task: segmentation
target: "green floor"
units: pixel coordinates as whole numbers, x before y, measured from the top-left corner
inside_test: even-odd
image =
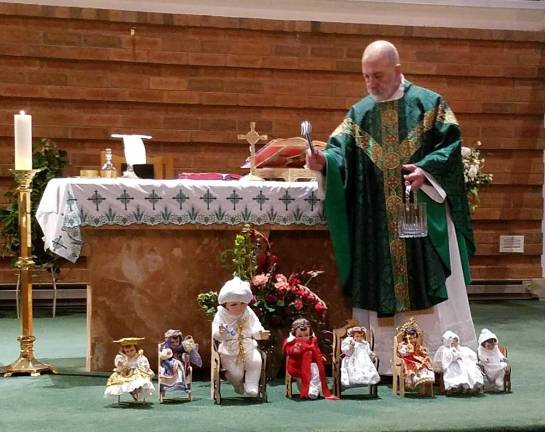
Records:
[[[508,347],[513,368],[513,394],[488,394],[476,397],[453,397],[437,396],[433,399],[399,398],[392,395],[391,386],[379,386],[379,400],[367,400],[356,396],[340,401],[300,401],[284,399],[282,382],[269,385],[269,404],[255,404],[239,399],[228,400],[221,406],[215,406],[209,398],[209,382],[195,382],[193,402],[160,404],[154,399],[150,406],[116,407],[103,397],[105,377],[82,374],[86,347],[85,315],[81,314],[62,314],[56,318],[35,318],[34,332],[38,339],[35,349],[41,359],[59,367],[61,374],[36,377],[0,378],[0,432],[23,431],[130,431],[281,431],[285,430],[308,431],[426,431],[545,430],[545,368],[542,363],[545,356],[545,302],[531,301],[504,301],[471,304],[477,330],[485,326],[493,330]],[[19,321],[0,315],[0,365],[13,361],[18,354]],[[231,394],[228,385],[223,385],[224,396]]]

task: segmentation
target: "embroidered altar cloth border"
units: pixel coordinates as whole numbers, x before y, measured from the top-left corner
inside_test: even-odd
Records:
[[[189,224],[223,224],[234,225],[246,223],[258,225],[268,224],[285,225],[314,225],[325,224],[323,205],[324,192],[316,182],[271,182],[209,181],[179,180],[109,179],[62,178],[50,180],[45,190],[36,213],[36,217],[44,234],[45,248],[74,263],[80,257],[82,242],[80,226],[90,226],[143,224],[147,225],[170,224],[180,225]]]

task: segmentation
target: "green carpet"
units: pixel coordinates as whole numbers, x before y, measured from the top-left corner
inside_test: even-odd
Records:
[[[194,383],[194,401],[186,403],[159,404],[155,398],[152,404],[142,407],[133,405],[118,407],[102,397],[106,377],[81,373],[84,365],[86,330],[85,316],[81,314],[63,315],[54,318],[35,318],[34,332],[38,339],[35,352],[39,358],[59,367],[61,374],[35,377],[0,378],[0,431],[75,431],[79,432],[132,430],[139,431],[358,431],[362,430],[379,431],[535,431],[545,431],[545,368],[541,363],[545,354],[544,345],[545,303],[536,301],[504,301],[471,304],[477,331],[485,326],[493,330],[508,347],[513,369],[513,394],[486,394],[481,396],[449,397],[439,395],[432,399],[405,398],[393,397],[390,385],[379,385],[379,400],[366,400],[353,389],[343,401],[308,401],[286,400],[281,381],[269,386],[269,404],[257,404],[238,398],[228,400],[221,406],[214,405],[209,396],[210,383],[202,381]],[[0,365],[17,359],[19,325],[17,320],[0,316]],[[229,385],[222,385],[223,397],[234,395]]]

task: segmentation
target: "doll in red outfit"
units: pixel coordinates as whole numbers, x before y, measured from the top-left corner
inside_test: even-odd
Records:
[[[333,400],[337,399],[330,391],[327,385],[327,378],[325,372],[324,363],[326,359],[319,349],[318,342],[312,331],[309,321],[303,318],[293,321],[290,336],[283,342],[283,351],[287,358],[287,372],[293,377],[297,379],[301,399],[316,399],[321,394],[327,399]]]

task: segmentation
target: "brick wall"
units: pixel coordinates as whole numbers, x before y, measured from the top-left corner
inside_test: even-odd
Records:
[[[239,167],[247,153],[247,145],[237,139],[237,134],[248,132],[250,121],[256,121],[257,130],[272,138],[297,136],[301,119],[312,120],[315,139],[325,140],[343,117],[347,108],[365,93],[360,71],[360,55],[366,44],[377,38],[387,38],[399,47],[406,78],[443,94],[452,106],[460,122],[468,145],[480,139],[487,170],[495,175],[494,184],[482,191],[480,207],[474,215],[478,252],[471,263],[475,279],[529,278],[541,276],[542,229],[543,133],[545,57],[543,53],[544,33],[510,31],[453,29],[228,18],[113,11],[0,3],[0,196],[12,185],[7,169],[13,166],[13,114],[23,108],[33,115],[34,137],[49,137],[68,151],[70,164],[66,175],[76,175],[81,167],[98,167],[100,150],[108,146],[121,153],[121,142],[109,139],[110,133],[144,133],[154,136],[147,146],[150,154],[173,153],[177,171],[241,171]],[[525,255],[498,255],[499,234],[525,234],[526,250]],[[85,259],[74,266],[65,265],[64,280],[86,280]],[[0,281],[14,280],[6,258],[0,264]]]

